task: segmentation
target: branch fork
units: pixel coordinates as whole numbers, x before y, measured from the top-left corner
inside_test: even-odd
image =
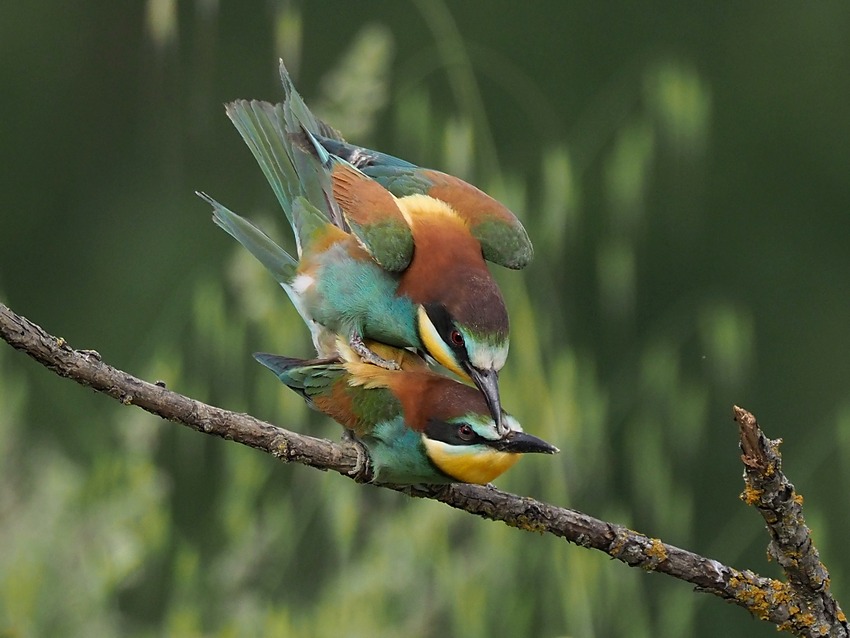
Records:
[[[781,568],[787,581],[763,577],[749,570],[742,571],[621,526],[569,509],[509,493],[490,486],[457,484],[442,486],[379,486],[423,498],[429,498],[470,513],[528,531],[551,534],[585,548],[598,550],[628,565],[665,574],[694,585],[696,590],[714,595],[747,609],[755,616],[776,625],[779,630],[806,637],[831,636],[850,638],[847,619],[830,591],[829,575],[820,558],[802,514],[803,500],[781,470],[780,440],[767,439],[752,414],[736,405],[732,414],[739,427],[745,486],[741,498],[762,513],[770,538],[768,554]],[[106,394],[126,405],[134,405],[187,427],[261,450],[287,462],[296,462],[324,470],[332,470],[360,482],[368,481],[368,458],[363,459],[364,451],[349,443],[339,444],[289,431],[245,414],[233,413],[168,390],[163,382],[149,383],[106,364],[95,350],[77,350],[0,303],[0,336],[13,347],[24,352],[59,375]]]

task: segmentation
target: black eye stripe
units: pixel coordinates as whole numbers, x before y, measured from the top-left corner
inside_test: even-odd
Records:
[[[437,303],[428,303],[423,305],[429,319],[440,336],[445,343],[454,350],[462,354],[464,358],[468,358],[466,353],[465,342],[462,334],[456,329],[452,318],[446,309],[444,305]]]
[[[425,434],[429,439],[446,443],[450,445],[459,446],[465,446],[488,442],[484,438],[479,435],[467,424],[462,424],[450,423],[436,419],[428,420],[425,430]],[[470,435],[461,436],[460,429],[465,426],[471,430]]]

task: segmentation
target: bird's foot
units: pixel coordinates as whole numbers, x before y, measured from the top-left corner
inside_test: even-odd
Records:
[[[390,370],[399,370],[400,366],[395,360],[388,360],[381,357],[368,348],[359,334],[351,334],[349,344],[353,351],[366,363]]]
[[[368,452],[363,443],[356,439],[356,438],[350,430],[345,430],[342,437],[343,442],[347,443],[353,447],[357,455],[357,460],[354,467],[346,473],[358,483],[367,483],[371,482],[373,475],[370,459]]]

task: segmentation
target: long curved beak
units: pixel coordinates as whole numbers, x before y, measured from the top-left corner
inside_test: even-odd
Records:
[[[501,439],[490,443],[491,447],[501,451],[521,454],[528,453],[535,453],[554,454],[560,451],[558,448],[539,438],[530,434],[520,431],[512,431]]]
[[[498,373],[494,368],[483,370],[473,367],[470,363],[465,363],[464,366],[470,377],[483,394],[488,407],[495,422],[497,431],[500,436],[505,436],[507,429],[502,422],[502,410],[500,400],[498,382]]]

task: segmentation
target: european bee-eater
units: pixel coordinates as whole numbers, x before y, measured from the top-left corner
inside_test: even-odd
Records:
[[[503,431],[498,429],[481,394],[471,387],[430,371],[425,363],[413,353],[384,347],[380,352],[402,364],[402,370],[391,370],[353,360],[302,360],[268,354],[254,354],[256,359],[275,373],[283,383],[303,396],[309,405],[339,422],[367,449],[371,461],[373,480],[384,483],[406,484],[459,482],[487,484],[513,466],[523,453],[555,453],[559,450],[543,440],[524,432],[518,422],[508,414],[502,415]]]
[[[461,179],[433,169],[422,168],[394,156],[350,144],[340,139],[316,135],[316,139],[329,153],[346,161],[383,186],[395,196],[401,198],[416,194],[424,194],[449,204],[466,222],[475,238],[480,242],[484,258],[494,263],[513,269],[521,269],[529,264],[533,256],[533,247],[523,226],[511,211],[500,202]]]
[[[283,105],[241,100],[228,105],[226,111],[261,166],[294,230],[299,258],[298,262],[247,221],[210,199],[216,222],[245,246],[275,275],[311,328],[318,352],[326,355],[337,334],[346,336],[357,353],[371,363],[387,364],[363,346],[364,337],[396,346],[418,348],[461,377],[473,381],[482,391],[499,430],[503,431],[497,372],[503,367],[508,351],[508,317],[503,298],[484,261],[485,252],[501,263],[521,263],[524,258],[507,259],[517,243],[500,248],[499,235],[516,237],[518,228],[528,243],[520,222],[505,208],[489,217],[460,199],[453,205],[421,193],[396,197],[343,158],[327,152],[326,145],[339,134],[313,117],[294,87],[282,64],[281,75],[286,95]],[[468,192],[488,197],[467,184]]]

